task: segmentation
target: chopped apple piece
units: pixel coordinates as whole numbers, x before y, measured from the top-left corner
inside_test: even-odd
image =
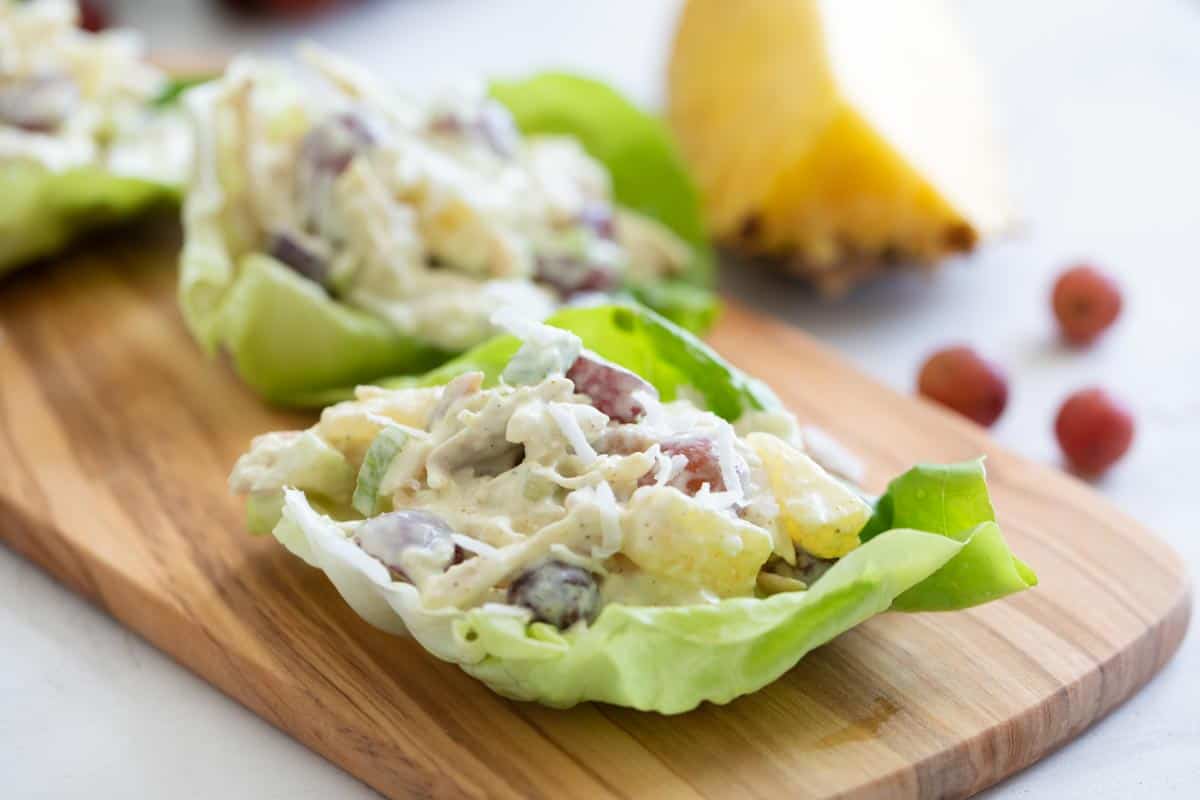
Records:
[[[884,266],[902,262],[932,264],[947,255],[971,250],[980,239],[1010,225],[1010,207],[979,74],[942,0],[737,0],[689,0],[681,17],[669,68],[669,116],[704,195],[709,226],[719,240],[753,254],[773,257],[827,291],[837,292]]]

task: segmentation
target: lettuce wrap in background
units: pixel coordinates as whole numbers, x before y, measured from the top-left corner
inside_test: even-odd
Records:
[[[883,610],[954,610],[994,600],[1035,585],[1036,577],[1009,550],[994,519],[981,462],[917,467],[895,480],[874,508],[806,452],[796,422],[766,387],[732,367],[687,332],[641,307],[603,306],[562,310],[544,327],[507,319],[514,334],[486,342],[426,375],[391,380],[327,409],[313,429],[260,436],[234,468],[230,487],[248,496],[249,522],[329,577],[345,600],[367,621],[385,630],[412,636],[434,655],[455,663],[502,695],[562,707],[591,700],[668,713],[682,713],[705,701],[724,703],[776,680],[811,650]]]
[[[639,109],[608,85],[588,77],[549,71],[518,81],[493,81],[489,92],[510,110],[519,129],[528,135],[556,134],[574,137],[591,156],[603,164],[611,174],[615,201],[664,225],[691,247],[691,257],[685,269],[673,279],[655,282],[632,282],[627,288],[636,299],[690,331],[703,333],[714,322],[716,307],[711,291],[715,281],[716,258],[704,226],[698,191],[666,122]]]
[[[24,3],[0,2],[0,157],[0,275],[60,250],[78,235],[132,218],[155,205],[177,202],[190,161],[189,133],[182,115],[168,101],[178,88],[163,72],[145,62],[140,38],[127,30],[94,34],[78,29],[76,4],[67,0],[34,0]]]
[[[495,335],[490,315],[499,307],[517,307],[530,319],[542,319],[561,306],[623,296],[646,303],[690,329],[703,330],[714,320],[711,255],[703,235],[695,192],[662,125],[599,83],[557,74],[492,86],[492,97],[481,87],[460,87],[426,104],[406,100],[359,67],[310,48],[301,54],[316,76],[304,77],[280,64],[245,58],[235,61],[222,79],[189,94],[188,105],[197,144],[197,167],[185,204],[179,297],[188,326],[207,351],[226,351],[240,377],[271,402],[300,405],[316,394],[392,375],[419,373]]]

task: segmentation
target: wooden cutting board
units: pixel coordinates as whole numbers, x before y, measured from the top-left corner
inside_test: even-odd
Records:
[[[206,361],[185,332],[173,300],[175,233],[166,230],[145,240],[114,240],[0,283],[0,537],[194,671],[297,739],[389,796],[959,797],[979,791],[1068,741],[1139,688],[1173,655],[1188,624],[1190,597],[1185,570],[1169,548],[1080,482],[998,448],[977,428],[871,381],[797,331],[733,305],[711,339],[720,351],[747,370],[765,377],[802,418],[828,428],[869,461],[871,489],[917,460],[958,460],[986,452],[1002,526],[1015,550],[1041,574],[1039,588],[967,613],[880,616],[820,649],[769,688],[731,703],[672,718],[594,704],[561,711],[504,700],[412,642],[373,630],[347,608],[324,578],[268,539],[245,535],[240,505],[225,489],[225,474],[254,434],[308,424],[313,416],[267,410],[219,363]]]

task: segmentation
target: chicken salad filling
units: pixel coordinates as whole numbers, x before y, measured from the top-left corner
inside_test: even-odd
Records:
[[[389,633],[411,636],[433,656],[452,662],[505,696],[563,707],[595,700],[678,714],[704,701],[723,703],[776,680],[814,648],[883,611],[948,611],[976,606],[1036,586],[1038,576],[1008,548],[991,504],[982,460],[943,465],[920,463],[893,479],[870,505],[856,491],[863,466],[827,434],[799,426],[766,384],[738,370],[692,335],[643,307],[611,305],[560,309],[544,326],[512,313],[497,315],[497,325],[517,335],[497,336],[429,372],[385,380],[326,410],[313,428],[259,436],[232,470],[231,488],[247,496],[247,524],[323,574],[360,618]]]
[[[594,620],[605,605],[679,606],[805,590],[839,558],[854,548],[872,509],[859,494],[802,452],[802,437],[790,413],[757,410],[734,425],[682,397],[663,403],[654,387],[639,376],[583,348],[580,339],[568,331],[520,322],[515,317],[500,320],[524,338],[495,386],[486,387],[482,372],[463,372],[444,386],[398,389],[360,388],[356,399],[330,407],[311,430],[261,435],[236,465],[230,479],[232,490],[260,498],[278,498],[282,490],[298,490],[339,518],[343,536],[386,568],[392,580],[414,585],[425,609],[499,608],[562,629]]]
[[[190,145],[186,123],[180,115],[161,112],[154,104],[169,87],[168,75],[145,60],[142,39],[130,31],[87,32],[78,27],[78,8],[73,0],[32,0],[25,2],[0,1],[0,163],[26,162],[56,173],[80,167],[97,167],[111,173],[172,184],[182,182],[190,165]]]
[[[232,275],[244,255],[265,254],[317,285],[334,298],[446,351],[460,351],[496,333],[489,319],[497,307],[517,307],[529,318],[543,318],[563,303],[618,290],[629,282],[676,276],[688,267],[691,249],[660,223],[615,205],[608,172],[572,138],[552,135],[522,136],[508,111],[478,87],[462,87],[426,104],[403,99],[356,66],[310,47],[301,54],[318,79],[302,81],[281,65],[249,59],[236,60],[223,79],[191,92],[188,102],[198,143],[197,168],[185,209],[189,246],[205,248]]]

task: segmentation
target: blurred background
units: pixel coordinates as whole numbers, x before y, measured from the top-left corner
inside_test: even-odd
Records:
[[[735,268],[723,274],[729,289],[811,330],[897,388],[911,389],[922,354],[952,339],[969,341],[1015,372],[1013,404],[996,429],[1002,439],[1032,456],[1053,460],[1057,452],[1044,420],[1053,415],[1055,397],[1088,376],[1104,377],[1145,413],[1138,449],[1151,447],[1155,423],[1168,424],[1200,412],[1200,387],[1146,393],[1129,375],[1168,381],[1180,365],[1200,362],[1194,315],[1184,298],[1199,259],[1190,243],[1200,219],[1190,188],[1200,182],[1200,87],[1200,5],[1189,0],[1149,0],[1134,7],[1119,0],[1015,0],[1002,4],[981,0],[958,0],[958,18],[986,76],[1020,220],[1017,232],[928,279],[900,274],[861,288],[843,302],[826,303],[798,284]],[[665,66],[679,1],[580,3],[519,0],[95,0],[111,21],[143,30],[152,48],[161,52],[227,53],[250,50],[285,56],[299,40],[309,39],[355,57],[413,94],[423,95],[460,79],[483,75],[519,76],[544,67],[565,67],[607,80],[646,106],[663,106]],[[1090,260],[1120,279],[1127,297],[1120,331],[1086,354],[1063,352],[1054,337],[1048,297],[1053,280],[1065,265]],[[1197,444],[1174,436],[1158,443],[1176,456]],[[1110,485],[1149,472],[1128,464]]]
[[[1100,384],[1120,396],[1132,407],[1139,428],[1132,451],[1096,487],[1170,541],[1200,572],[1200,538],[1194,508],[1200,440],[1200,258],[1196,244],[1200,218],[1200,4],[1189,0],[959,0],[958,16],[988,83],[1021,224],[1013,234],[930,275],[891,274],[831,303],[799,283],[731,261],[721,275],[727,293],[806,329],[866,371],[901,391],[912,392],[923,357],[946,344],[965,341],[1005,368],[1010,380],[1009,408],[993,430],[999,442],[1034,459],[1059,463],[1051,422],[1063,397],[1082,386]],[[209,54],[249,50],[284,55],[299,39],[313,40],[357,58],[411,93],[421,94],[466,76],[520,75],[544,67],[565,67],[608,80],[643,104],[661,107],[668,47],[679,5],[675,0],[586,2],[542,0],[110,0],[95,7],[114,24],[141,29],[157,52]],[[11,709],[30,730],[29,743],[55,736],[72,796],[117,795],[135,786],[153,796],[295,797],[370,796],[360,785],[180,670],[168,670],[159,654],[22,563],[0,562],[0,580],[50,599],[26,606],[46,618],[24,627],[22,646],[66,664],[54,708]],[[1195,797],[1200,781],[1200,648],[1193,633],[1174,662],[1147,689],[1076,743],[989,793],[996,797]],[[1061,269],[1081,259],[1103,266],[1123,287],[1124,311],[1117,325],[1097,346],[1081,352],[1059,342],[1050,308],[1050,288]],[[67,626],[54,607],[93,617],[96,630],[124,645],[96,648],[101,665],[79,665],[53,630]],[[121,700],[133,692],[189,726],[146,720]],[[34,756],[34,744],[19,744],[0,755],[6,775]],[[137,759],[166,735],[175,744],[157,760]],[[136,764],[143,773],[130,783],[121,774]],[[102,732],[95,708],[112,712]],[[35,682],[41,677],[17,675],[0,681]]]

